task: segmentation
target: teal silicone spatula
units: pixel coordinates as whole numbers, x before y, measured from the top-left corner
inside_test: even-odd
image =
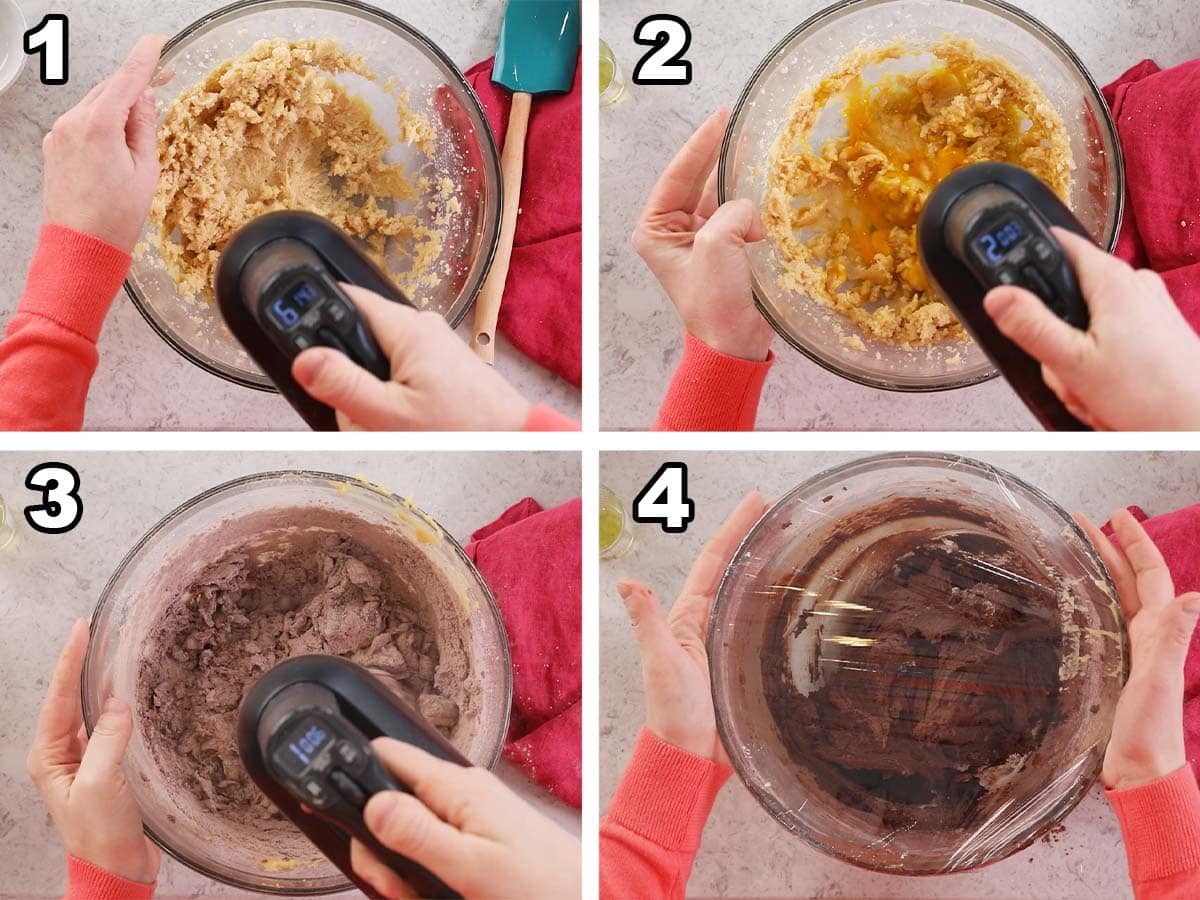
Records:
[[[490,272],[477,301],[472,346],[479,357],[489,364],[493,363],[496,326],[509,269],[521,194],[526,138],[533,94],[568,93],[573,86],[581,39],[580,0],[509,0],[501,30],[491,80],[513,92],[512,103],[502,156],[503,212],[499,242]]]

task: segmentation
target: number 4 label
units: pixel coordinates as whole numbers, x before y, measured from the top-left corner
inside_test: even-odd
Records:
[[[24,50],[27,55],[41,54],[40,80],[44,85],[64,85],[68,83],[69,75],[69,59],[68,42],[69,22],[67,16],[62,14],[49,14],[35,27],[26,32],[24,36]]]
[[[692,63],[682,58],[690,46],[692,35],[687,22],[675,15],[659,14],[644,18],[637,26],[634,33],[635,42],[642,45],[653,46],[653,50],[636,64],[631,80],[637,85],[684,85],[692,83]]]
[[[687,495],[687,468],[684,463],[670,462],[663,465],[636,497],[633,504],[633,521],[643,524],[659,524],[665,533],[685,534],[689,525],[695,518],[695,504]]]

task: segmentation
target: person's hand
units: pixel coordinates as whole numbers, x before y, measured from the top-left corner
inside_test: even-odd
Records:
[[[729,118],[729,110],[720,110],[706,121],[681,150],[657,182],[633,234],[633,246],[662,285],[690,334],[721,353],[751,361],[765,361],[775,332],[756,308],[752,293],[750,263],[745,244],[764,240],[765,234],[757,207],[747,199],[732,200],[718,207],[717,165],[723,133]]]
[[[391,362],[392,380],[383,382],[335,349],[316,347],[305,351],[293,361],[293,377],[314,398],[337,410],[341,430],[358,428],[373,431],[470,430],[521,431],[533,406],[493,368],[484,363],[457,337],[443,317],[433,312],[421,312],[352,285],[342,285],[366,320],[379,345]]]
[[[161,858],[158,848],[144,835],[141,814],[120,765],[132,732],[132,713],[126,704],[115,698],[109,699],[89,739],[83,722],[80,681],[89,639],[87,622],[79,620],[73,628],[57,663],[38,722],[35,740],[27,759],[28,772],[38,789],[69,854],[121,878],[147,884],[155,882]]]
[[[381,844],[421,865],[466,898],[506,898],[521,897],[578,898],[581,890],[581,843],[520,799],[491,772],[479,767],[465,768],[439,759],[415,747],[387,738],[378,738],[371,744],[385,767],[414,793],[382,792],[372,797],[364,809],[364,823]],[[351,863],[355,872],[386,898],[415,897],[408,885],[357,839],[351,844]]]
[[[97,238],[123,251],[132,252],[150,209],[160,173],[156,132],[156,100],[152,89],[165,81],[153,77],[167,37],[150,34],[139,41],[127,59],[110,78],[96,86],[82,101],[58,120],[44,140],[44,222],[64,226]]]
[[[1113,515],[1112,525],[1119,547],[1081,513],[1075,517],[1099,552],[1116,585],[1127,622],[1132,658],[1129,678],[1118,701],[1112,734],[1105,756],[1101,779],[1109,790],[1122,790],[1148,784],[1177,770],[1187,763],[1183,728],[1184,666],[1194,629],[1200,616],[1200,594],[1190,593],[1177,597],[1171,575],[1161,554],[1137,520],[1125,509]]]
[[[1076,418],[1093,428],[1107,430],[1169,430],[1200,429],[1200,393],[1194,383],[1200,364],[1200,339],[1180,313],[1158,274],[1147,270],[1137,271],[1076,234],[1057,228],[1053,230],[1077,272],[1082,293],[1090,311],[1091,323],[1086,334],[1062,321],[1035,296],[1022,288],[998,287],[985,298],[985,308],[1001,332],[1042,364],[1043,379]]]
[[[682,591],[666,617],[654,591],[637,581],[625,580],[617,584],[639,644],[646,708],[646,727],[662,741],[718,764],[729,765],[729,760],[718,736],[712,699],[706,644],[709,616],[721,578],[739,544],[768,506],[757,491],[747,496],[710,539],[694,563]]]

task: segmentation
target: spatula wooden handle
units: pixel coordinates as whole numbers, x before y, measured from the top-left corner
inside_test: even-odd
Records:
[[[502,157],[503,197],[503,213],[499,241],[490,271],[476,303],[474,329],[471,346],[479,357],[489,365],[494,363],[494,350],[497,322],[509,271],[521,196],[525,145],[532,98],[529,93],[513,93],[511,109]]]

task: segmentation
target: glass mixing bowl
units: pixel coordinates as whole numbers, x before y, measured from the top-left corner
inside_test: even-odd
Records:
[[[771,151],[789,116],[791,104],[800,92],[813,87],[857,48],[905,42],[916,51],[947,36],[972,39],[985,53],[999,56],[1036,83],[1059,112],[1066,127],[1076,168],[1068,206],[1100,245],[1111,251],[1115,245],[1124,205],[1124,168],[1118,137],[1101,92],[1075,53],[1054,33],[1022,11],[997,0],[846,0],[818,13],[785,37],[756,69],[733,111],[720,157],[718,182],[720,201],[747,198],[760,205],[764,197]],[[809,296],[780,287],[781,262],[769,240],[749,246],[755,298],[762,313],[788,343],[825,368],[848,379],[871,387],[908,392],[934,391],[963,387],[997,376],[992,363],[975,344],[957,341],[905,350],[893,344],[863,338],[865,351],[848,347],[843,339],[859,333],[848,321]],[[839,117],[823,116],[812,136],[819,143],[846,133]],[[880,75],[913,67],[913,56],[874,67]]]
[[[104,589],[92,619],[91,638],[82,683],[84,718],[90,733],[108,696],[117,696],[133,707],[135,728],[123,765],[150,838],[181,862],[210,877],[246,890],[289,895],[334,893],[352,885],[296,831],[287,837],[300,843],[298,851],[282,851],[275,838],[235,831],[168,776],[157,760],[140,720],[139,664],[151,630],[173,593],[164,585],[216,558],[228,544],[231,529],[257,529],[256,518],[270,510],[302,508],[316,516],[346,513],[377,527],[370,540],[383,546],[417,548],[423,562],[448,587],[427,597],[439,622],[457,623],[478,691],[472,718],[465,714],[449,738],[474,765],[492,767],[499,758],[508,724],[512,692],[512,673],[506,632],[493,596],[462,548],[429,517],[409,502],[364,481],[326,473],[294,471],[254,475],[223,484],[189,500],[154,526],[124,558]],[[439,647],[447,639],[439,628]]]
[[[734,556],[718,589],[707,640],[718,729],[734,768],[762,805],[789,830],[824,852],[864,868],[913,875],[962,871],[1002,859],[1027,846],[1069,813],[1098,776],[1129,658],[1123,620],[1113,583],[1083,533],[1065,512],[1039,490],[993,467],[961,457],[895,454],[862,459],[818,475],[785,496],[755,525]]]
[[[382,89],[389,78],[409,94],[409,109],[428,118],[435,130],[432,163],[407,144],[397,143],[386,158],[389,163],[403,163],[409,172],[431,175],[428,195],[402,209],[427,227],[446,221],[440,253],[427,270],[440,274],[434,286],[423,286],[411,299],[422,308],[438,311],[455,327],[463,320],[488,274],[499,233],[502,197],[499,159],[492,133],[476,94],[454,63],[423,34],[393,15],[354,0],[245,0],[217,11],[193,23],[164,47],[160,67],[177,72],[170,84],[159,90],[161,125],[171,104],[222,62],[240,55],[262,39],[334,38],[345,52],[363,54],[378,83],[347,73],[336,78],[350,93],[369,102],[378,123],[395,138],[399,130],[395,99]],[[149,238],[154,225],[147,223],[125,287],[141,314],[169,345],[201,368],[235,383],[266,392],[276,388],[230,334],[215,303],[182,295]]]

